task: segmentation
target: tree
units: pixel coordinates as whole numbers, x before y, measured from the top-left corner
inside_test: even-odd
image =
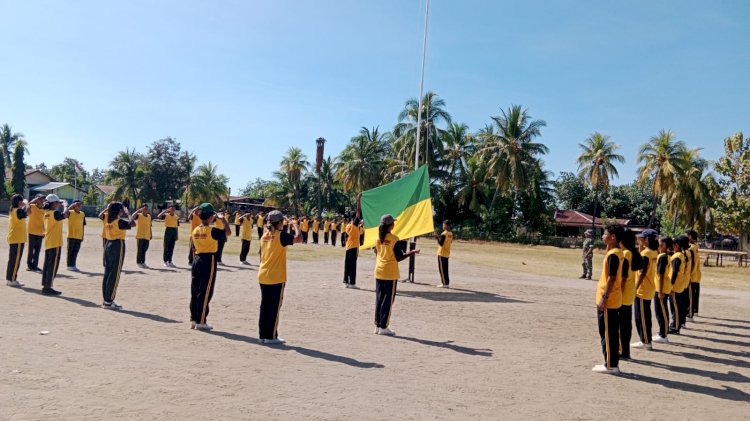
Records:
[[[147,172],[145,183],[142,194],[144,198],[160,203],[166,200],[180,197],[185,183],[184,169],[180,166],[181,144],[171,137],[167,137],[153,142],[149,148],[146,156]]]
[[[229,190],[227,185],[229,180],[225,175],[218,173],[218,166],[214,165],[210,162],[200,165],[196,170],[195,174],[192,178],[189,195],[197,203],[204,202],[208,202],[223,208],[223,201],[222,196],[227,196]]]
[[[184,197],[183,203],[187,205],[192,204],[191,200],[194,200],[190,195],[191,186],[197,160],[195,155],[186,151],[180,155],[178,166],[181,180],[181,193]]]
[[[441,123],[451,124],[451,116],[445,109],[445,102],[433,92],[427,92],[422,99],[422,110],[418,111],[419,102],[415,97],[406,101],[404,109],[398,114],[398,123],[393,129],[394,149],[400,160],[410,163],[414,161],[418,119],[421,112],[420,145],[420,165],[427,163],[430,169],[436,169],[442,152],[442,130],[436,126]]]
[[[477,215],[486,204],[489,198],[490,193],[490,189],[485,181],[487,177],[487,167],[484,161],[474,155],[468,159],[466,170],[465,181],[461,186],[457,194],[459,206],[464,206]]]
[[[713,177],[706,173],[708,165],[707,161],[700,157],[700,148],[690,149],[686,148],[679,150],[681,166],[681,170],[676,174],[678,178],[675,182],[666,205],[672,220],[672,231],[674,231],[677,223],[690,228],[705,225],[705,215],[712,207],[712,200],[709,193],[707,177]]]
[[[444,145],[443,156],[443,160],[446,164],[447,191],[451,191],[455,182],[465,179],[467,174],[468,159],[474,154],[474,139],[469,130],[468,126],[463,123],[451,123],[444,132],[442,137],[442,141]]]
[[[640,146],[637,160],[640,165],[638,169],[639,177],[639,182],[644,183],[650,182],[654,199],[653,211],[648,225],[653,227],[656,210],[657,200],[665,201],[671,193],[682,166],[680,151],[686,148],[684,142],[676,140],[676,136],[673,132],[662,129],[657,135],[651,137],[648,142]]]
[[[286,174],[294,198],[294,210],[295,214],[299,214],[299,193],[301,182],[301,178],[304,171],[306,171],[309,165],[307,158],[300,148],[294,147],[290,147],[280,163],[280,171]]]
[[[570,172],[561,172],[559,176],[555,181],[553,185],[557,204],[559,208],[567,210],[575,210],[585,212],[587,207],[590,203],[587,198],[591,194],[591,190],[581,176]]]
[[[266,198],[268,194],[268,187],[271,182],[257,177],[254,181],[248,182],[244,188],[240,190],[240,195],[243,196],[255,198]]]
[[[24,160],[24,155],[27,149],[24,139],[20,139],[15,142],[15,145],[12,162],[12,177],[11,184],[13,192],[17,194],[23,194],[26,187],[26,178],[25,176],[26,168]]]
[[[354,191],[357,195],[364,191],[378,186],[382,183],[386,157],[388,133],[380,133],[377,126],[372,130],[362,127],[358,135],[353,137],[337,158],[334,166],[336,179],[341,183],[345,192]]]
[[[743,251],[749,247],[748,234],[750,227],[750,138],[746,138],[740,131],[724,139],[724,154],[714,166],[719,176],[718,183],[721,188],[721,193],[716,202],[715,221],[717,227],[721,232],[736,234],[740,237],[740,245]]]
[[[69,182],[70,183],[76,185],[80,188],[85,188],[89,183],[89,179],[88,172],[83,169],[83,165],[77,160],[73,158],[65,157],[61,164],[53,165],[49,170],[48,174],[55,179],[59,181]],[[80,172],[76,172],[76,164],[81,168]]]
[[[595,193],[593,217],[597,217],[597,210],[599,190],[607,190],[609,186],[609,181],[612,176],[616,177],[619,175],[614,163],[622,163],[625,161],[623,156],[615,153],[619,146],[610,141],[610,137],[597,132],[595,132],[579,145],[581,152],[577,159],[579,174],[585,180],[593,187]],[[592,218],[592,230],[596,227]]]
[[[139,195],[140,190],[144,183],[145,172],[144,167],[144,156],[133,150],[126,149],[125,151],[120,151],[110,163],[110,169],[107,173],[106,179],[108,183],[115,185],[116,189],[113,193],[113,199],[118,200],[130,199],[134,201],[141,197]]]
[[[23,135],[24,134],[12,131],[12,127],[5,123],[0,130],[0,152],[3,156],[3,164],[2,171],[4,175],[4,169],[12,167],[12,162],[11,151],[15,151],[15,143],[23,139]]]
[[[103,183],[105,175],[104,171],[103,171],[98,168],[94,168],[91,172],[90,176],[89,177],[89,182],[93,185],[99,184]]]

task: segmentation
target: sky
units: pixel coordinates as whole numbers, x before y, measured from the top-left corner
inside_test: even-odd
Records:
[[[0,121],[25,135],[30,151],[28,163],[54,165],[69,157],[79,160],[87,170],[106,167],[117,152],[129,147],[145,153],[152,142],[171,135],[203,162],[212,161],[229,179],[233,194],[257,177],[270,178],[289,146],[301,147],[313,163],[317,137],[327,138],[326,155],[336,156],[362,126],[391,130],[407,99],[418,97],[425,1],[421,0],[345,0],[200,1],[0,0]],[[750,2],[744,0],[582,1],[432,0],[424,88],[436,92],[445,102],[453,120],[478,130],[511,104],[522,104],[533,118],[547,121],[539,140],[551,149],[544,161],[549,172],[575,171],[579,143],[595,131],[610,135],[626,159],[614,184],[628,183],[635,178],[637,148],[661,129],[672,130],[691,147],[702,147],[705,159],[716,159],[723,153],[722,139],[740,130],[750,135],[750,24]]]

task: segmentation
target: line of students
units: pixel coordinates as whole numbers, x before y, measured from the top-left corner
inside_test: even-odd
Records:
[[[597,316],[604,363],[593,368],[594,373],[619,374],[619,360],[631,360],[630,348],[653,349],[652,343],[668,344],[668,334],[678,334],[698,311],[701,274],[701,268],[696,231],[689,230],[674,239],[667,237],[657,238],[657,232],[649,228],[638,234],[615,223],[605,228],[602,239],[607,248],[596,293]],[[659,329],[658,335],[652,338],[652,323],[651,304],[652,300]],[[633,320],[640,340],[630,344]]]

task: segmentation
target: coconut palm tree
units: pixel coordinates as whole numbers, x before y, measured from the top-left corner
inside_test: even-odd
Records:
[[[485,161],[476,156],[470,156],[467,161],[466,172],[457,194],[459,205],[467,207],[473,213],[478,214],[489,198],[491,192],[489,186],[486,182],[487,176],[487,167]]]
[[[336,160],[334,167],[336,180],[341,183],[345,192],[353,191],[358,195],[364,191],[378,186],[382,183],[387,149],[387,141],[390,135],[386,133],[380,133],[377,126],[371,130],[362,126],[358,135],[352,138]]]
[[[280,164],[280,171],[287,174],[294,198],[294,210],[297,215],[299,212],[299,192],[301,184],[302,174],[307,170],[309,163],[306,156],[299,147],[290,147]]]
[[[218,173],[218,166],[213,164],[210,162],[198,166],[192,178],[189,190],[189,196],[193,198],[196,202],[209,202],[220,207],[223,202],[223,196],[228,195],[228,179],[225,175]]]
[[[596,218],[597,210],[599,189],[608,190],[610,178],[619,176],[615,163],[624,163],[626,159],[621,155],[614,152],[620,147],[610,140],[610,136],[595,132],[578,145],[581,151],[577,159],[578,167],[579,171],[578,175],[584,179],[595,191],[594,214]],[[592,220],[592,230],[594,227],[594,220]]]
[[[105,178],[109,184],[114,184],[116,188],[111,197],[115,200],[129,199],[133,201],[138,199],[140,189],[144,182],[145,173],[144,164],[144,157],[134,150],[127,149],[123,151],[120,151],[110,163],[110,168]]]
[[[479,152],[488,165],[487,177],[495,179],[495,189],[489,210],[491,214],[495,204],[498,194],[513,192],[515,197],[514,218],[518,207],[518,192],[529,190],[531,175],[538,164],[537,157],[547,153],[548,149],[544,144],[535,142],[535,138],[541,135],[541,128],[546,126],[546,122],[542,120],[533,120],[527,109],[523,109],[520,105],[513,105],[506,110],[501,110],[501,115],[492,117],[492,123],[480,132],[478,136],[481,141]]]
[[[676,140],[676,136],[674,132],[662,129],[646,143],[640,146],[637,160],[640,165],[638,169],[640,183],[650,182],[654,198],[653,209],[648,226],[653,226],[658,199],[664,201],[670,196],[675,184],[676,177],[680,174],[683,165],[681,151],[686,148],[684,142]]]
[[[4,166],[2,169],[4,172],[5,168],[10,168],[12,164],[12,160],[11,151],[14,150],[16,142],[23,139],[24,135],[21,133],[12,131],[12,127],[5,123],[0,129],[0,152],[3,156]]]
[[[445,102],[433,92],[427,92],[422,99],[422,110],[418,112],[419,102],[415,97],[406,101],[404,109],[399,113],[398,122],[393,131],[394,149],[400,159],[406,162],[413,162],[415,154],[415,149],[418,117],[421,112],[420,155],[420,165],[426,163],[433,169],[437,168],[438,161],[442,152],[442,145],[441,138],[443,130],[437,127],[440,123],[451,124],[451,116],[445,109]]]
[[[443,158],[445,165],[445,176],[447,179],[446,185],[448,192],[452,191],[452,187],[457,180],[461,180],[466,177],[468,158],[472,156],[474,152],[474,138],[470,132],[468,126],[463,123],[451,123],[443,134],[442,139],[444,145]]]
[[[667,210],[672,217],[672,232],[674,232],[677,223],[687,227],[705,224],[705,214],[712,206],[709,189],[711,174],[707,173],[708,162],[699,156],[701,148],[688,149],[684,148],[679,151],[681,166],[680,171],[675,175],[678,179],[674,181],[674,186],[670,193],[667,203]]]

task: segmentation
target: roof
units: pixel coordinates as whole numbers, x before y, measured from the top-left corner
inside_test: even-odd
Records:
[[[27,178],[30,174],[39,173],[49,178],[52,182],[55,179],[48,174],[44,172],[37,169],[31,169],[26,169],[26,170],[24,174]],[[5,168],[5,178],[7,179],[11,179],[12,177],[12,170],[9,166],[8,168]]]
[[[51,182],[46,184],[35,186],[31,190],[38,191],[50,191],[55,190],[61,188],[65,186],[70,186],[70,183],[64,182]]]
[[[556,225],[575,227],[591,227],[593,218],[591,215],[581,212],[573,210],[555,210],[554,217],[554,221]],[[610,218],[595,218],[594,224],[598,226],[603,226],[603,224],[612,222],[624,225],[628,225],[631,221],[629,219],[615,218],[614,219]]]
[[[113,185],[109,185],[97,184],[96,187],[97,188],[103,193],[107,195],[111,195],[116,189],[117,187]]]

